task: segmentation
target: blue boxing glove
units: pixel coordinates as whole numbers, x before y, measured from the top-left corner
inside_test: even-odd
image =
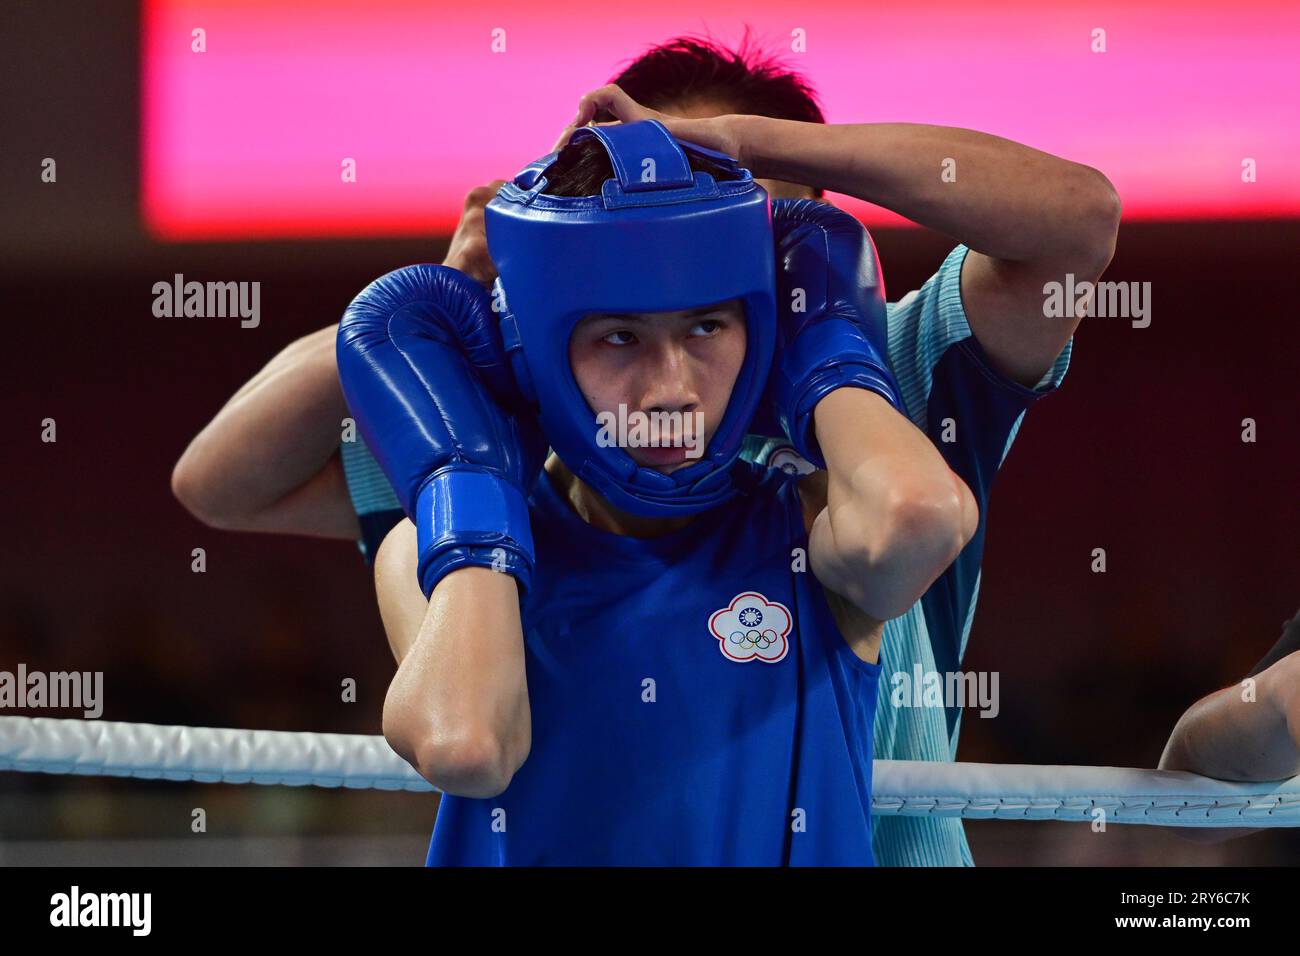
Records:
[[[487,291],[464,274],[446,266],[412,265],[392,272],[371,283],[350,303],[341,322],[337,342],[338,368],[345,396],[365,438],[417,529],[420,585],[427,598],[443,576],[464,566],[481,566],[512,574],[527,591],[535,559],[526,499],[541,470],[548,446],[534,420],[518,403]]]
[[[869,388],[901,410],[901,395],[888,364],[885,295],[875,246],[865,228],[850,215],[826,203],[803,199],[773,201],[772,210],[777,262],[778,345],[764,403],[800,455],[820,468],[827,466],[815,439],[813,411],[822,398],[839,387]]]

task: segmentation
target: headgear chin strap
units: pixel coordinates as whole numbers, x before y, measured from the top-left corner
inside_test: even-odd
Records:
[[[490,254],[499,272],[494,298],[502,305],[500,329],[522,394],[537,405],[541,425],[553,449],[574,473],[620,510],[644,516],[672,516],[695,513],[724,501],[736,492],[729,474],[766,384],[775,341],[775,257],[768,195],[732,158],[689,143],[679,143],[659,121],[645,121],[621,125],[580,128],[571,140],[596,139],[606,148],[616,177],[604,182],[600,196],[566,197],[545,194],[546,174],[559,154],[554,152],[529,165],[486,206],[486,229]],[[725,413],[702,458],[668,475],[639,465],[621,448],[599,445],[596,417],[576,384],[567,354],[576,323],[589,313],[676,311],[733,300],[744,302],[747,330],[747,352]],[[721,182],[690,168],[687,150],[737,173],[739,178]]]

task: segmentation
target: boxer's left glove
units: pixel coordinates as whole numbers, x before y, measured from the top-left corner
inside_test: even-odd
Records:
[[[852,216],[828,204],[811,200],[779,200],[772,202],[773,226],[776,245],[778,344],[764,403],[800,455],[821,469],[827,466],[815,439],[813,412],[818,402],[833,390],[847,386],[870,389],[901,410],[901,395],[887,361],[885,290],[874,245],[865,228]]]
[[[392,272],[371,283],[349,305],[340,324],[337,342],[339,375],[347,401],[365,438],[417,529],[420,585],[427,598],[442,576],[464,566],[482,566],[512,574],[526,592],[530,585],[534,556],[527,500],[545,457],[548,444],[530,414],[517,404],[499,332],[486,290],[459,271],[444,266],[412,265]]]

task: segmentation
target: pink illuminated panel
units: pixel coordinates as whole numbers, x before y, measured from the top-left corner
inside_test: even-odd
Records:
[[[831,123],[917,121],[992,132],[1100,169],[1119,187],[1128,219],[1300,216],[1300,111],[1296,64],[1300,47],[1300,4],[1267,0],[1247,4],[1133,3],[1117,0],[1058,5],[1033,2],[791,5],[787,2],[662,2],[604,9],[564,1],[548,5],[501,0],[486,4],[390,0],[147,0],[144,4],[142,158],[144,220],[155,235],[164,239],[426,234],[453,228],[467,189],[511,174],[550,147],[583,92],[606,81],[622,63],[656,41],[706,28],[731,43],[747,22],[769,46],[789,50],[792,30],[804,31],[807,50],[787,58],[816,85]],[[893,222],[894,216],[847,199],[844,204],[870,222]],[[1105,29],[1108,53],[1091,52],[1092,30]],[[1258,182],[1242,183],[1242,161],[1257,162]],[[206,53],[191,52],[193,30],[205,31]],[[493,52],[493,30],[504,30],[505,52]],[[346,160],[355,161],[356,182],[342,181]]]

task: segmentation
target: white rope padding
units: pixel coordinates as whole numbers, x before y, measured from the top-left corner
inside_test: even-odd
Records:
[[[1300,826],[1300,777],[1276,783],[1232,783],[1181,772],[1105,767],[1009,765],[879,760],[874,763],[872,812],[879,815],[927,815],[987,819],[1090,821],[1193,827],[1249,827]],[[434,790],[378,736],[186,727],[68,719],[0,717],[0,770],[220,783],[334,787],[429,792]]]

